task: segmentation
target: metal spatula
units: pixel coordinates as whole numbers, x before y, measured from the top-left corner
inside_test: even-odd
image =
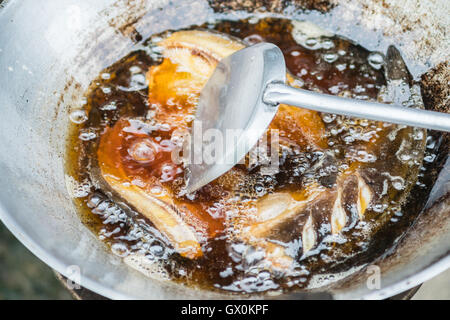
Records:
[[[186,192],[191,193],[217,178],[229,170],[246,155],[264,133],[274,117],[280,103],[323,112],[437,130],[450,131],[450,114],[403,107],[391,104],[384,104],[344,98],[286,86],[286,66],[282,52],[277,46],[269,43],[259,43],[259,44],[243,49],[220,61],[212,76],[202,90],[193,125],[193,136],[191,140],[191,156],[187,166],[187,179]],[[217,136],[221,136],[221,154],[212,161],[206,161],[202,155],[204,149],[211,150],[219,143]],[[230,131],[235,135],[235,139],[231,139],[226,136]],[[215,139],[209,139],[205,136],[215,136]]]

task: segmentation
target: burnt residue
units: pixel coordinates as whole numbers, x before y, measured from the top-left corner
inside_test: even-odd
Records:
[[[280,0],[243,0],[221,1],[208,0],[208,2],[215,11],[220,13],[241,10],[249,12],[264,11],[279,13],[283,11],[288,5],[293,5],[299,9],[308,10],[316,10],[322,12],[327,12],[332,9],[336,5],[334,1],[314,0],[296,0],[292,1]]]
[[[422,75],[421,80],[421,86],[423,99],[426,107],[433,110],[437,111],[450,113],[450,86],[448,85],[450,82],[450,61],[446,61],[439,64],[435,67]]]
[[[135,42],[140,42],[142,39],[142,37],[136,29],[135,26],[138,21],[147,14],[147,5],[148,1],[144,0],[133,1],[129,0],[123,0],[115,3],[114,6],[119,7],[123,7],[132,8],[133,12],[132,16],[128,11],[124,11],[120,14],[110,19],[108,23],[112,28],[118,32],[120,32],[123,36],[128,37]]]

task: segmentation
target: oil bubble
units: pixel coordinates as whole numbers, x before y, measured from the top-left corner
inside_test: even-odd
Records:
[[[142,69],[138,66],[131,66],[129,70],[131,74],[136,74],[142,72]]]
[[[165,251],[163,246],[159,243],[157,242],[155,242],[151,245],[150,250],[150,251],[154,256],[159,257],[163,256]]]
[[[104,105],[101,108],[100,106],[100,110],[105,111],[112,111],[117,109],[117,103],[114,101],[110,102],[112,103],[108,103]]]
[[[135,88],[144,88],[147,86],[146,79],[144,74],[136,74],[131,77],[130,87]]]
[[[89,141],[95,139],[97,136],[95,132],[89,131],[87,132],[82,132],[79,136],[79,138],[83,141]]]
[[[151,187],[150,192],[154,195],[162,195],[163,191],[163,188],[162,187],[158,185],[153,185],[155,186]]]
[[[81,124],[88,120],[88,117],[85,111],[83,110],[74,110],[76,111],[71,112],[70,116],[69,114],[70,121],[76,124]]]
[[[125,257],[129,254],[129,250],[126,244],[122,243],[113,243],[115,244],[111,245],[111,250],[113,253],[114,254],[120,257]]]
[[[323,49],[328,50],[334,48],[334,42],[332,40],[328,39],[325,40],[321,42],[323,43],[321,45]]]
[[[342,72],[343,71],[347,68],[347,65],[345,64],[338,64],[336,65],[336,69],[337,69]]]
[[[108,87],[103,87],[102,90],[103,93],[106,94],[110,94],[112,91],[112,89]]]
[[[376,70],[380,70],[383,65],[384,61],[384,58],[382,54],[380,53],[375,52],[368,55],[368,62],[370,66]]]
[[[313,50],[319,49],[320,48],[320,44],[319,41],[315,38],[309,38],[304,42],[304,46],[308,49]]]
[[[396,176],[398,177],[392,177],[391,181],[392,183],[393,188],[400,191],[404,189],[405,188],[405,184],[403,178]]]
[[[263,39],[260,35],[254,34],[252,34],[243,39],[245,43],[252,44],[254,44],[259,43],[263,41]]]
[[[260,19],[258,18],[260,17],[253,17],[249,19],[248,22],[250,24],[254,24],[258,23]]]
[[[327,53],[323,55],[323,59],[328,63],[332,63],[336,61],[338,59],[338,55],[335,53]]]
[[[324,113],[323,112],[322,117],[323,122],[328,123],[326,124],[331,123],[336,120],[336,115],[334,114]]]

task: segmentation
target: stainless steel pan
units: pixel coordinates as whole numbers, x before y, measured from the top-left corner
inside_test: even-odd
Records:
[[[449,4],[447,0],[425,1],[414,0],[382,1],[345,0],[332,2],[308,0],[291,2],[283,6],[281,1],[230,1],[182,0],[178,1],[48,0],[43,1],[25,0],[4,0],[0,7],[0,218],[22,243],[50,266],[66,276],[77,276],[77,269],[81,272],[81,285],[109,298],[229,298],[226,294],[212,293],[151,279],[129,268],[108,250],[81,222],[71,201],[72,193],[83,189],[64,173],[64,156],[70,111],[82,105],[82,95],[91,80],[104,68],[122,56],[141,39],[168,29],[175,29],[203,23],[219,13],[224,16],[242,17],[255,10],[287,15],[300,19],[307,19],[327,29],[354,40],[371,50],[386,51],[388,44],[395,44],[401,51],[414,78],[421,82],[427,108],[445,111],[449,108],[449,65],[450,41],[445,31],[449,26]],[[448,154],[448,136],[441,136],[442,144],[436,160],[439,164],[429,178],[434,190],[423,201],[424,211],[404,237],[398,238],[392,246],[380,249],[380,255],[373,262],[381,269],[381,289],[371,290],[366,283],[371,269],[363,268],[350,277],[343,276],[316,290],[327,290],[336,298],[384,298],[418,285],[450,267],[450,160]]]

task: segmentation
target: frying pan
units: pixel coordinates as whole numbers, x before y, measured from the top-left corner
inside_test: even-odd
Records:
[[[80,220],[71,198],[83,193],[84,187],[65,174],[64,163],[70,113],[83,105],[83,93],[99,72],[116,61],[151,35],[165,30],[184,28],[210,21],[218,17],[231,19],[244,18],[253,12],[264,15],[287,16],[302,20],[308,20],[326,29],[353,40],[370,50],[384,52],[392,43],[400,50],[414,79],[420,83],[425,104],[428,109],[448,112],[450,71],[449,67],[450,41],[445,31],[450,24],[448,0],[423,1],[415,0],[367,1],[363,0],[244,1],[184,0],[173,1],[79,0],[5,0],[0,2],[0,218],[22,243],[47,264],[65,276],[79,278],[81,285],[104,296],[115,299],[126,298],[178,299],[237,298],[227,294],[191,288],[178,284],[149,278],[127,266],[104,245]],[[435,134],[429,145],[427,162],[433,162],[433,167],[422,180],[424,184],[420,192],[413,190],[410,198],[416,200],[404,213],[412,216],[421,211],[406,233],[391,239],[386,233],[386,245],[376,251],[351,274],[322,275],[311,292],[326,291],[337,299],[379,299],[389,297],[424,282],[450,267],[450,163],[448,134]],[[375,264],[382,275],[379,289],[366,285]]]

